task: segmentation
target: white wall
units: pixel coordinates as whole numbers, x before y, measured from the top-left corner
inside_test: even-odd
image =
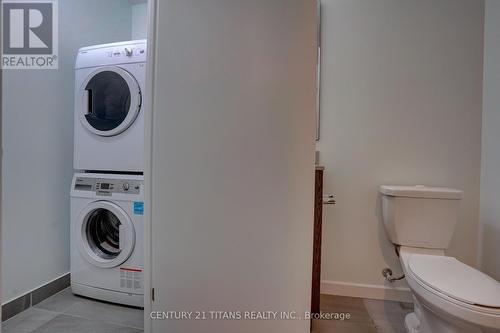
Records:
[[[479,252],[481,267],[486,273],[500,281],[500,207],[499,203],[500,193],[500,93],[500,1],[494,0],[486,0],[485,33],[484,93],[483,116],[483,132],[481,194],[481,222]]]
[[[127,0],[59,0],[59,47],[59,70],[4,70],[3,102],[3,164],[2,261],[2,303],[7,302],[69,271],[69,193],[72,174],[74,62],[78,48],[87,45],[126,40],[130,38],[131,7]]]
[[[147,174],[147,185],[152,194],[146,208],[147,219],[152,219],[154,310],[291,311],[302,313],[310,307],[314,173],[316,30],[316,6],[312,0],[158,0],[157,47],[153,71],[154,75],[152,134],[152,164]],[[186,321],[156,320],[151,323],[154,332],[244,332],[309,333],[308,320],[252,320],[230,321],[226,320]],[[146,313],[152,308],[147,304]]]
[[[145,3],[141,3],[132,5],[132,40],[143,39],[147,39],[147,31],[148,25],[147,27],[148,15],[148,6],[147,2]]]
[[[355,294],[361,291],[364,296],[398,298],[402,294],[385,291],[381,270],[387,266],[393,268],[396,274],[400,272],[398,260],[381,224],[380,201],[377,191],[380,184],[423,184],[455,187],[465,191],[459,222],[448,253],[473,266],[476,262],[476,248],[478,231],[481,137],[483,30],[484,1],[472,0],[323,0],[323,68],[321,126],[321,139],[318,145],[321,155],[321,163],[326,166],[325,191],[336,195],[337,205],[325,207],[322,270],[323,292]],[[404,287],[404,283],[393,285]]]

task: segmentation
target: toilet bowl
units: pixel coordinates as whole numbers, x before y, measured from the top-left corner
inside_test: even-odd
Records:
[[[424,251],[405,247],[401,247],[399,251],[402,267],[413,295],[415,311],[405,317],[405,326],[408,333],[431,333],[435,332],[444,333],[461,333],[500,332],[500,283],[479,271],[462,263],[455,258],[446,256],[440,251]]]
[[[445,255],[445,250],[449,245],[458,217],[458,205],[463,193],[453,189],[418,186],[381,186],[383,222],[389,238],[397,247],[400,261],[414,301],[414,312],[407,315],[405,319],[407,333],[500,333],[500,283],[494,279],[479,271],[462,263],[456,259]]]

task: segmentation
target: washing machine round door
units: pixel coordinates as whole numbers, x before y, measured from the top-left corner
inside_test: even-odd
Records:
[[[88,262],[98,267],[107,268],[115,267],[125,262],[131,255],[135,245],[135,230],[132,221],[125,211],[117,205],[111,202],[105,201],[96,201],[86,206],[80,214],[76,227],[77,237],[79,244],[80,253],[85,257]]]
[[[139,84],[131,74],[122,68],[116,66],[100,67],[92,72],[85,80],[80,88],[80,93],[81,107],[79,116],[82,124],[89,131],[97,135],[106,137],[118,135],[123,132],[132,125],[140,111],[142,98]]]

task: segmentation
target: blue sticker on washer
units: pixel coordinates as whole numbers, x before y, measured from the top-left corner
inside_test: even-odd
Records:
[[[137,215],[143,215],[144,213],[144,203],[142,202],[134,202],[134,214]]]

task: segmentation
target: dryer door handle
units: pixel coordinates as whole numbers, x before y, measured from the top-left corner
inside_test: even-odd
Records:
[[[83,102],[83,112],[85,112],[85,114],[92,114],[93,101],[92,100],[93,97],[92,90],[85,89],[84,91]]]

